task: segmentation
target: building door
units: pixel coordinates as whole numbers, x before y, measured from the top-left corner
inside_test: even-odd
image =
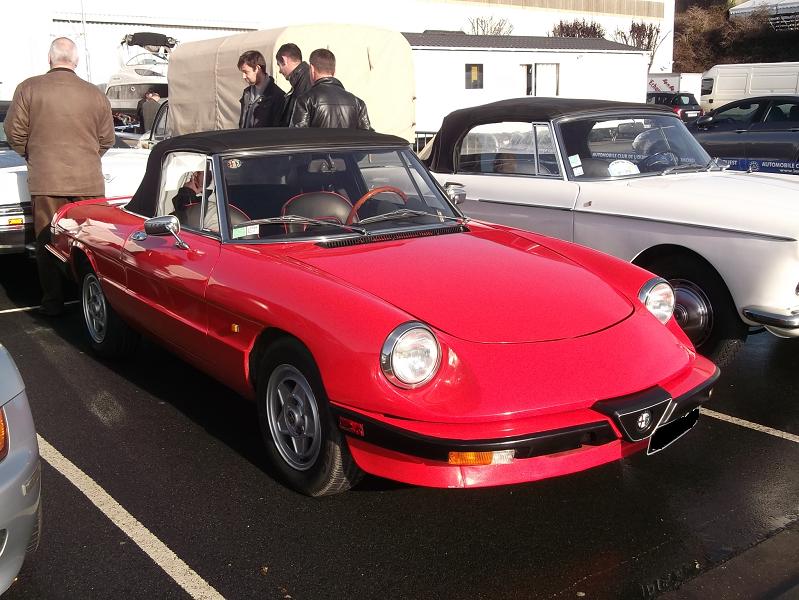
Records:
[[[528,65],[528,89],[532,95],[542,97],[554,97],[559,95],[559,64],[555,63],[538,63],[533,65]]]

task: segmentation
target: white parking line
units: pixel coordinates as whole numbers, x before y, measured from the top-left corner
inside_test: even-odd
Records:
[[[36,306],[19,307],[17,308],[0,310],[0,314],[5,314],[30,311],[40,308],[40,305],[34,305]],[[76,304],[80,301],[77,300],[69,301],[64,303],[65,307],[67,305]]]
[[[799,436],[749,421],[737,418],[702,407],[701,413],[720,420],[748,428],[757,431],[794,442],[799,444]]]
[[[203,579],[94,481],[40,436],[37,435],[41,457],[81,491],[88,499],[135,543],[194,599],[203,600],[224,600],[223,596]]]

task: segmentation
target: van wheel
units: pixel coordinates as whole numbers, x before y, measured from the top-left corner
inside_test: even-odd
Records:
[[[724,282],[714,270],[696,260],[680,257],[667,257],[653,261],[646,268],[668,280],[674,288],[676,297],[675,312],[675,319],[694,345],[699,353],[711,359],[719,366],[729,365],[742,347],[748,333],[748,328],[738,315],[735,306]]]
[[[93,270],[87,269],[83,274],[81,280],[81,301],[83,312],[86,336],[91,347],[97,354],[106,358],[120,358],[132,354],[135,350],[138,343],[139,337],[116,313],[105,298],[99,279]]]
[[[346,441],[333,420],[318,370],[309,352],[298,341],[286,338],[275,343],[259,368],[257,383],[257,404],[260,427],[270,461],[286,484],[297,491],[310,496],[330,495],[348,490],[361,479],[362,474],[351,455]]]

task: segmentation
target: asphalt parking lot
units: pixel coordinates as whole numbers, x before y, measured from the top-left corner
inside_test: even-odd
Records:
[[[766,334],[753,335],[733,365],[723,373],[706,413],[692,432],[669,449],[650,458],[642,455],[575,475],[523,485],[463,491],[416,488],[368,477],[354,491],[322,499],[303,498],[271,478],[252,405],[153,344],[145,342],[131,362],[105,363],[92,356],[82,336],[81,312],[74,303],[62,319],[46,320],[25,309],[39,302],[34,266],[22,259],[0,257],[0,341],[10,350],[25,380],[43,454],[44,531],[39,551],[29,558],[4,600],[43,598],[590,598],[797,598],[799,586],[799,340],[781,340]]]

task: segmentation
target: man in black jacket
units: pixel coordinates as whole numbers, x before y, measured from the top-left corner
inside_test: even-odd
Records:
[[[312,52],[309,59],[311,77],[314,86],[303,96],[297,99],[291,122],[291,127],[349,128],[371,130],[370,122],[365,104],[361,99],[346,91],[340,81],[335,78],[335,56],[328,49],[317,49]]]
[[[276,59],[280,73],[292,85],[291,89],[285,96],[285,105],[281,121],[282,125],[287,126],[291,125],[291,119],[297,99],[312,88],[309,64],[302,60],[302,54],[298,46],[292,43],[282,44],[276,54]]]
[[[266,127],[279,127],[284,105],[284,92],[274,83],[274,79],[266,72],[265,59],[260,52],[252,50],[243,53],[239,58],[237,65],[242,74],[244,81],[248,83],[240,100],[241,108],[239,123],[239,128]]]

